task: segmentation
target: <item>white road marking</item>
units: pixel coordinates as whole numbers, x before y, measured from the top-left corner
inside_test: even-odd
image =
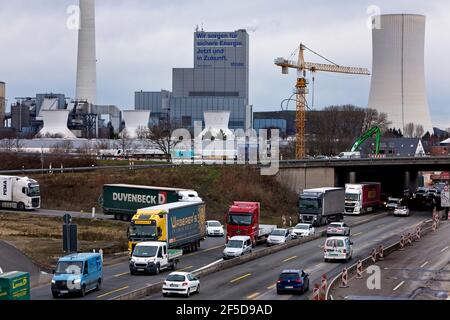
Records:
[[[421,265],[420,268],[424,268],[429,262],[430,261],[427,261]]]
[[[208,265],[202,267],[194,271],[193,272],[193,273],[198,272],[202,270],[206,269],[223,261],[223,259],[219,259],[221,260],[218,260]]]
[[[394,291],[398,290],[405,282],[406,281],[403,281],[397,285],[393,290]]]
[[[446,247],[440,251],[442,253],[450,248],[449,247],[448,245],[447,247]]]

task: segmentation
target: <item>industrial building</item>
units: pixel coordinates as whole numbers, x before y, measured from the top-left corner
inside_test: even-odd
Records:
[[[229,125],[230,129],[247,129],[252,128],[252,108],[249,104],[249,36],[246,30],[238,30],[234,32],[207,32],[197,30],[194,34],[194,68],[179,68],[173,69],[173,80],[172,91],[150,92],[139,91],[135,93],[135,110],[150,110],[152,119],[162,120],[170,117],[170,121],[176,126],[189,129],[193,129],[195,121],[201,121],[205,126],[204,112],[230,112],[230,118]]]
[[[373,72],[370,96],[368,107],[387,114],[389,119],[392,123],[392,128],[401,129],[403,133],[408,122],[423,126],[425,132],[433,132],[426,90],[424,61],[425,29],[426,18],[422,15],[406,14],[388,14],[372,18],[380,21],[381,27],[373,29]]]

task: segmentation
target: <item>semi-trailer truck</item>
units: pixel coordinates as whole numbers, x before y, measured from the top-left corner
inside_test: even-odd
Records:
[[[40,189],[38,182],[27,177],[7,176],[0,176],[0,208],[10,209],[27,210],[39,209],[41,204]]]
[[[197,251],[200,246],[200,241],[206,238],[206,206],[204,202],[178,202],[141,209],[139,209],[132,219],[128,232],[128,245],[129,253],[131,256],[135,248],[136,244],[143,242],[161,241],[167,243],[169,249],[181,249],[187,252]]]
[[[229,211],[226,215],[225,220],[227,223],[227,243],[233,236],[248,236],[251,238],[253,246],[262,242],[266,242],[269,235],[277,226],[275,225],[264,225],[260,224],[260,216],[261,212],[260,203],[256,202],[235,202],[230,206]]]
[[[380,183],[362,183],[358,184],[347,184],[345,194],[345,214],[353,214],[358,215],[376,211],[380,205],[381,185]]]
[[[343,218],[343,214],[345,207],[345,192],[344,188],[319,188],[315,189],[305,189],[299,196],[299,221],[302,223],[307,223],[312,224],[315,226],[321,226],[333,221],[341,221]]]
[[[139,209],[160,205],[182,201],[187,202],[201,202],[202,200],[196,191],[178,188],[169,188],[149,186],[132,185],[122,184],[108,184],[103,186],[103,194],[101,197],[101,202],[103,209],[103,213],[107,215],[113,215],[116,220],[130,221]]]

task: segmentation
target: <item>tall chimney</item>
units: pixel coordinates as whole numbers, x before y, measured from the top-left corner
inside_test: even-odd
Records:
[[[76,100],[87,100],[89,103],[96,104],[96,51],[95,28],[95,0],[80,0],[80,26],[78,40],[77,76],[76,85]]]

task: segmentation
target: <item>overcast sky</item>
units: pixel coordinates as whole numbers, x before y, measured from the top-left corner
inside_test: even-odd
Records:
[[[371,31],[367,26],[368,15],[367,8],[372,5],[378,6],[382,13],[416,13],[427,15],[426,54],[426,77],[433,124],[445,128],[450,127],[450,58],[450,0],[345,1],[229,0],[97,0],[98,104],[115,104],[124,109],[132,109],[134,105],[134,91],[140,90],[157,91],[161,89],[171,90],[172,67],[193,67],[193,33],[196,25],[204,26],[205,31],[232,31],[246,27],[250,35],[250,101],[256,111],[279,110],[281,101],[291,95],[296,73],[284,77],[273,63],[274,58],[282,56],[289,57],[300,41],[339,64],[372,68],[372,54]],[[7,82],[7,97],[11,103],[15,97],[32,96],[39,92],[58,92],[73,97],[75,92],[77,32],[66,28],[68,6],[78,4],[78,0],[0,0],[0,81]],[[333,104],[354,104],[367,107],[371,77],[321,74],[316,76],[316,109]],[[318,58],[308,54],[307,59],[320,62]]]

